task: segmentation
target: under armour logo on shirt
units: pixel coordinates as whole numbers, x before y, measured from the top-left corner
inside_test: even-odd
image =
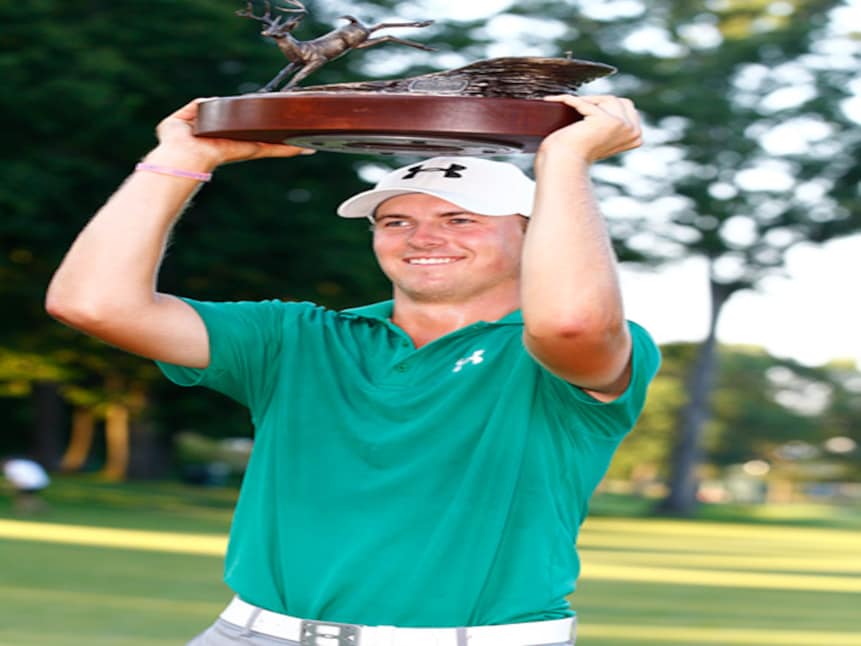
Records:
[[[485,351],[482,349],[474,352],[471,356],[459,359],[455,364],[452,372],[456,373],[461,371],[465,365],[470,364],[470,363],[476,365],[484,361],[483,356]]]
[[[453,163],[447,168],[431,167],[425,168],[424,166],[420,165],[409,168],[409,172],[401,178],[404,179],[414,179],[419,173],[426,172],[443,172],[445,178],[462,178],[463,176],[459,171],[467,170],[465,169],[468,167]]]

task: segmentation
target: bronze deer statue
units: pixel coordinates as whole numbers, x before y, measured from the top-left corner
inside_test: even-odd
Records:
[[[246,9],[237,11],[237,15],[260,21],[266,25],[261,35],[275,39],[279,48],[290,62],[267,84],[262,88],[262,92],[272,92],[296,69],[291,79],[283,86],[282,91],[291,90],[301,81],[328,62],[354,49],[361,49],[388,42],[401,44],[427,51],[435,50],[422,44],[388,35],[371,39],[372,34],[381,29],[392,27],[425,27],[433,24],[432,20],[412,22],[388,23],[366,26],[353,16],[343,16],[349,23],[311,41],[299,41],[290,34],[308,13],[301,0],[286,0],[293,8],[277,7],[280,12],[297,15],[287,18],[283,16],[272,17],[269,0],[265,1],[265,13],[260,16],[255,15],[252,1],[248,0]]]

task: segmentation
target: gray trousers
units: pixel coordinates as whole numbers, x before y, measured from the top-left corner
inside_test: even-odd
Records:
[[[247,629],[227,622],[219,618],[211,627],[190,641],[186,646],[231,646],[235,645],[250,646],[301,646],[299,642],[274,637],[254,632]],[[559,643],[527,645],[523,646],[574,646],[574,640]]]

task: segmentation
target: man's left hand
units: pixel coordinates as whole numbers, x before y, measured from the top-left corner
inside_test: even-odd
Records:
[[[555,95],[544,97],[544,100],[562,103],[575,109],[583,118],[576,122],[553,132],[544,139],[539,148],[539,153],[559,148],[565,149],[570,153],[582,158],[588,164],[640,146],[642,142],[642,129],[639,115],[631,100],[608,95],[589,96]]]

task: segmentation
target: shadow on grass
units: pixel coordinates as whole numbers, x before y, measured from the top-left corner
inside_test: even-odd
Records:
[[[102,481],[93,476],[57,476],[43,495],[47,508],[40,513],[26,517],[26,520],[126,528],[199,532],[227,532],[238,492],[236,487],[200,487],[171,482],[110,483]],[[14,514],[9,497],[0,497],[0,517],[25,519]]]
[[[786,525],[804,527],[850,529],[861,529],[861,506],[858,502],[836,504],[811,503],[747,505],[735,504],[701,504],[694,515],[690,517],[683,517],[655,513],[657,501],[653,499],[629,495],[606,493],[599,493],[593,499],[590,506],[590,515],[598,517],[617,517],[634,518],[665,517],[681,520],[755,524],[762,525]]]

